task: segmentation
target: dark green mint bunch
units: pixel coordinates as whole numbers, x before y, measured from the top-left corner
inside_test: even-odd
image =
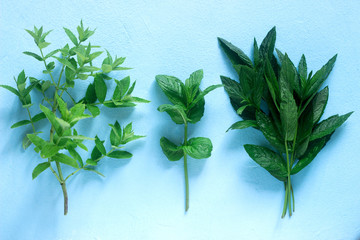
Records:
[[[274,26],[269,32],[259,47],[254,39],[253,61],[237,47],[223,39],[219,38],[220,45],[230,60],[239,77],[239,82],[226,77],[220,77],[230,98],[230,102],[237,113],[243,120],[233,124],[229,129],[242,129],[250,127],[260,130],[273,148],[249,144],[243,145],[246,151],[252,159],[276,178],[284,183],[285,193],[285,198],[282,217],[286,216],[287,208],[290,216],[295,209],[294,193],[291,183],[291,175],[298,173],[312,161],[329,140],[334,131],[344,123],[353,112],[342,115],[335,115],[320,121],[328,100],[328,87],[321,88],[333,68],[336,59],[336,55],[329,60],[322,68],[313,74],[313,72],[308,73],[305,56],[303,54],[297,69],[287,55],[276,49],[279,62],[274,54],[276,31]]]

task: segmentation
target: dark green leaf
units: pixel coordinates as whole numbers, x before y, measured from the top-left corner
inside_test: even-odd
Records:
[[[229,130],[240,129],[244,129],[250,127],[258,128],[257,122],[253,120],[242,120],[244,121],[239,121],[231,125],[230,127],[226,132],[230,131]]]
[[[321,138],[330,134],[333,132],[345,122],[353,112],[349,112],[349,113],[340,116],[338,115],[334,115],[325,120],[321,121],[320,123],[316,125],[310,137],[310,141]]]
[[[117,120],[114,125],[110,124],[109,125],[112,129],[110,133],[110,141],[112,146],[119,146],[121,142],[122,138],[122,132],[120,124],[119,124]]]
[[[162,137],[160,140],[160,145],[162,149],[163,152],[170,161],[177,161],[181,159],[184,155],[184,153],[181,147],[173,143],[168,139],[166,137]]]
[[[44,162],[39,164],[34,168],[34,169],[32,173],[32,179],[35,179],[37,176],[48,168],[50,167],[50,163],[48,162]]]
[[[69,148],[68,150],[71,156],[78,162],[80,167],[83,167],[83,162],[81,157],[77,151],[73,148]]]
[[[32,120],[34,123],[46,118],[46,115],[42,112],[32,117]]]
[[[193,158],[197,159],[201,159],[208,158],[211,156],[211,152],[213,148],[212,144],[210,140],[210,139],[202,137],[198,137],[196,138],[191,138],[183,148],[186,153]]]
[[[117,85],[114,91],[113,98],[114,99],[119,100],[123,98],[128,90],[130,85],[130,77],[128,76],[123,79],[119,81],[116,80]]]
[[[38,60],[39,61],[43,61],[42,57],[40,57],[40,56],[36,54],[31,52],[26,51],[22,53],[25,54],[29,56],[31,56]]]
[[[273,146],[281,152],[285,152],[284,143],[281,138],[273,123],[269,117],[265,114],[261,112],[257,111],[256,114],[256,118],[257,124],[261,131],[265,137],[271,144]]]
[[[337,54],[329,60],[320,70],[316,72],[312,78],[310,80],[307,85],[307,90],[305,94],[305,97],[308,97],[312,95],[316,92],[317,92],[323,83],[327,78],[332,70],[336,60],[337,56]]]
[[[244,147],[249,156],[257,163],[262,167],[265,169],[272,175],[276,178],[281,181],[286,181],[287,179],[287,169],[285,163],[283,159],[280,155],[265,147],[258,146],[249,144],[245,144]]]
[[[86,102],[86,103],[91,104],[97,101],[96,93],[94,84],[89,84],[88,88],[87,89],[85,98]]]
[[[305,55],[303,54],[301,58],[298,66],[298,70],[301,81],[301,86],[303,90],[306,86],[307,74],[307,65]]]
[[[77,164],[76,160],[64,154],[60,153],[59,153],[55,155],[51,158],[51,159],[57,162],[65,164],[71,166],[75,168],[79,168],[78,164]]]
[[[185,84],[186,90],[187,102],[191,102],[194,99],[198,92],[201,81],[203,78],[203,70],[201,69],[192,73],[188,79],[186,79]]]
[[[107,87],[104,80],[103,79],[100,75],[96,75],[94,80],[96,96],[102,104],[104,102],[106,95],[107,91]]]
[[[107,156],[111,158],[123,159],[127,159],[132,157],[132,154],[130,152],[117,150],[115,151],[114,151],[108,154]]]
[[[98,161],[99,159],[102,155],[98,148],[96,147],[98,146],[94,146],[93,150],[91,154],[91,159],[95,161]]]
[[[325,88],[316,94],[312,101],[313,115],[313,124],[317,123],[320,119],[323,114],[324,111],[328,100],[328,96],[329,90],[328,92],[328,87],[325,87]]]
[[[217,88],[224,86],[221,84],[217,84],[219,85],[212,85],[208,87],[203,91],[201,91],[191,103],[189,107],[187,108],[192,108],[196,103],[200,101],[200,99],[204,98],[204,96],[208,94],[210,92],[216,89]]]
[[[332,135],[328,135],[320,139],[314,141],[309,144],[308,148],[305,153],[294,167],[292,168],[291,173],[292,175],[297,173],[300,171],[313,161],[313,160],[320,151],[326,144],[329,140],[331,136]]]
[[[246,56],[246,55],[243,51],[224,39],[218,37],[218,42],[219,40],[220,45],[233,65],[241,64],[242,65],[246,65],[250,67],[252,66],[252,63],[248,56]]]
[[[272,56],[274,49],[276,38],[276,28],[274,27],[267,33],[266,37],[263,40],[260,46],[259,51],[259,55],[264,58],[266,57],[270,58]]]
[[[177,105],[163,104],[158,107],[158,111],[163,112],[167,112],[173,121],[177,124],[182,124],[187,123],[187,118],[183,108]]]
[[[188,109],[187,114],[188,122],[192,123],[193,124],[199,121],[200,121],[203,116],[204,112],[205,101],[203,97],[202,99],[199,100],[192,108]]]
[[[158,84],[169,100],[174,104],[185,106],[186,105],[185,92],[184,93],[185,85],[177,78],[172,76],[160,75],[156,75],[156,80]]]

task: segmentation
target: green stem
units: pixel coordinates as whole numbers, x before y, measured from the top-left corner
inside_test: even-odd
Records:
[[[283,210],[281,218],[284,218],[286,214],[287,208],[288,194],[286,182],[284,182],[285,195],[283,207]]]
[[[287,140],[287,136],[285,136],[285,146],[287,165],[288,174],[288,178],[286,184],[287,184],[286,189],[286,193],[285,199],[287,196],[287,200],[286,200],[288,205],[289,215],[290,216],[292,215],[291,206],[291,174],[290,176],[291,170],[291,160],[289,158],[288,144]]]
[[[34,134],[36,132],[34,124],[32,120],[32,119],[29,108],[26,108],[28,113],[29,118],[33,129]]]
[[[62,188],[64,199],[64,215],[66,215],[68,211],[68,197],[67,193],[66,184],[63,178],[63,176],[60,164],[59,162],[56,162],[57,169],[59,174],[60,182],[60,184]]]
[[[186,199],[185,212],[187,212],[189,208],[189,185],[188,176],[187,159],[187,155],[184,151],[184,171],[185,183],[186,195]],[[184,144],[186,147],[187,143],[187,123],[185,123],[184,132]]]

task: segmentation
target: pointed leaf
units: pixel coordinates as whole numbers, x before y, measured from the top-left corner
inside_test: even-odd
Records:
[[[51,158],[51,159],[57,162],[65,164],[71,166],[75,168],[79,168],[78,164],[77,164],[76,160],[64,154],[60,153],[59,153],[55,155]]]
[[[78,42],[76,36],[71,32],[72,31],[64,27],[64,29],[66,33],[69,38],[73,43],[75,46],[78,46]]]
[[[12,125],[11,128],[16,128],[21,126],[26,125],[31,123],[31,121],[27,120],[24,120],[20,121]]]
[[[316,125],[310,137],[310,141],[321,138],[330,134],[333,132],[345,122],[353,112],[352,112],[347,113],[347,114],[339,116],[340,115],[334,115]]]
[[[108,154],[107,156],[111,158],[123,159],[127,159],[132,157],[133,156],[130,152],[117,150],[115,151],[114,151]]]
[[[325,87],[325,88],[316,94],[312,101],[313,115],[313,124],[317,123],[320,119],[323,114],[328,100],[328,96],[329,92],[328,87]]]
[[[172,76],[162,75],[156,75],[156,80],[158,84],[169,100],[174,104],[182,105],[184,106],[186,105],[185,92],[184,93],[185,85],[177,78]]]
[[[96,96],[102,104],[104,102],[106,95],[107,91],[107,87],[104,80],[103,79],[100,75],[96,75],[94,80]]]
[[[230,131],[228,130],[240,129],[244,129],[250,127],[258,128],[258,125],[256,121],[252,120],[242,120],[244,121],[239,121],[231,125],[227,131],[226,132]]]
[[[31,52],[26,51],[24,52],[23,53],[23,54],[34,57],[36,59],[39,61],[43,61],[42,57],[40,57],[40,56],[36,54]]]
[[[221,47],[228,57],[233,65],[237,65],[238,64],[242,65],[246,65],[250,67],[252,66],[252,63],[248,56],[246,56],[246,55],[243,51],[224,39],[218,37],[218,41],[219,41]]]
[[[257,163],[266,170],[272,175],[276,178],[281,181],[286,181],[287,179],[287,171],[285,163],[281,156],[269,149],[265,147],[258,146],[249,144],[245,144],[244,147],[249,156]]]
[[[37,176],[48,168],[50,167],[50,163],[48,162],[44,162],[39,164],[34,168],[34,169],[32,173],[32,179],[35,179]]]
[[[163,104],[158,107],[158,111],[163,112],[167,112],[173,121],[177,124],[182,124],[187,123],[187,118],[183,108],[177,105]]]
[[[19,97],[20,97],[20,95],[18,91],[14,88],[10,86],[6,85],[0,85],[0,87],[4,88],[8,90],[13,93]]]

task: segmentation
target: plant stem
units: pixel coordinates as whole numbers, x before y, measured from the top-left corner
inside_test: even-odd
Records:
[[[64,215],[66,215],[68,211],[68,197],[67,193],[66,184],[63,178],[61,167],[59,162],[56,162],[57,169],[59,174],[60,182],[61,180],[60,184],[62,188],[64,199]]]
[[[30,113],[29,108],[26,108],[28,113],[29,117],[33,130],[34,134],[36,132],[33,121],[32,120],[31,114]]]
[[[289,212],[289,216],[293,215],[292,214],[291,205],[291,195],[292,197],[291,190],[291,174],[290,176],[291,170],[291,160],[289,157],[288,145],[287,136],[285,136],[285,150],[287,166],[288,176],[285,188],[286,188],[285,198],[285,202],[287,202]],[[286,213],[286,206],[284,202],[285,210],[285,215]],[[282,217],[284,217],[284,211]]]
[[[187,155],[184,151],[184,173],[185,181],[186,197],[185,212],[187,212],[189,208],[189,184],[188,177],[187,160]],[[184,132],[184,145],[188,144],[187,143],[187,123],[185,123]]]

